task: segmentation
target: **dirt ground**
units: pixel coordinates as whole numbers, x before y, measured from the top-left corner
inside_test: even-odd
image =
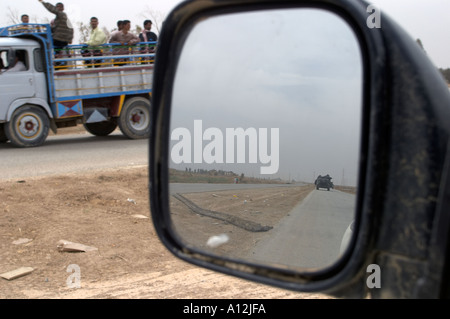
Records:
[[[150,217],[147,167],[133,167],[85,174],[74,174],[16,180],[0,181],[0,275],[24,267],[34,268],[32,272],[19,278],[8,280],[0,277],[0,298],[5,299],[125,299],[236,299],[330,299],[328,295],[299,293],[254,283],[217,273],[188,264],[174,257],[161,243],[155,233]],[[246,203],[247,220],[252,220],[252,216],[258,215],[258,221],[271,226],[279,220],[285,212],[276,217],[265,213],[271,211],[256,205],[265,201],[286,203],[286,208],[299,200],[302,195],[293,196],[285,191],[275,192],[271,198],[264,198],[264,193],[255,189],[254,193],[247,192],[237,195],[227,192],[204,194],[204,199],[192,194],[190,201],[207,203],[207,209],[228,212],[235,205]],[[262,234],[229,227],[227,231],[233,232],[233,242],[257,241]],[[58,243],[62,240],[97,248],[88,252],[67,252],[58,250]],[[175,212],[174,217],[179,226],[197,216],[184,208]],[[216,219],[202,216],[200,225],[225,224]],[[202,243],[208,234],[199,230],[198,237],[189,239]],[[245,247],[234,244],[235,252],[244,251]],[[174,205],[182,205],[174,200]],[[217,204],[219,198],[222,204]]]

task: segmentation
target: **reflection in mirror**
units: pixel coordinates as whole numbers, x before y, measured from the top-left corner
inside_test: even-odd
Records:
[[[358,164],[362,101],[362,58],[358,42],[352,30],[344,20],[333,13],[319,9],[290,9],[250,12],[211,17],[196,24],[187,38],[182,50],[175,78],[172,103],[170,137],[170,209],[174,229],[184,243],[216,255],[262,264],[296,268],[322,268],[330,265],[340,258],[343,235],[354,218]]]

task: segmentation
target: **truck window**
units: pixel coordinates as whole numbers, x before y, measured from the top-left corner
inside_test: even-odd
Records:
[[[0,51],[0,68],[3,72],[8,66],[8,61],[7,52],[9,51]]]
[[[38,48],[33,51],[34,59],[35,70],[39,72],[43,72],[44,70],[43,58],[42,54],[42,50]]]
[[[15,53],[15,58],[9,67],[7,71],[10,72],[16,72],[25,71],[29,69],[28,57],[27,52],[26,50],[16,50]]]

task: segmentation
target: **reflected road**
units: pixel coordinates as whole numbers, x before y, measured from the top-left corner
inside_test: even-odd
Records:
[[[337,260],[343,235],[346,229],[354,217],[355,195],[333,190],[329,191],[323,190],[314,190],[284,218],[271,230],[272,234],[261,240],[250,253],[248,257],[255,261],[271,263],[278,263],[290,266],[306,268],[324,268]]]

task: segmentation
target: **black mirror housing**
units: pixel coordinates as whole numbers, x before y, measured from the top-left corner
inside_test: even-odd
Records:
[[[288,289],[307,292],[320,291],[340,297],[362,298],[368,295],[374,298],[436,298],[448,296],[447,284],[449,214],[446,210],[450,200],[449,140],[450,132],[450,94],[443,78],[418,45],[387,16],[382,15],[380,28],[368,26],[368,3],[361,1],[343,0],[290,1],[252,0],[245,1],[231,0],[220,1],[198,0],[184,2],[172,11],[165,23],[161,34],[155,63],[152,99],[154,120],[151,133],[149,167],[151,211],[156,230],[162,242],[175,256],[196,265],[251,280]],[[284,269],[250,264],[211,255],[182,244],[171,225],[169,203],[169,147],[171,104],[174,77],[180,52],[188,33],[196,22],[210,16],[235,12],[290,7],[321,8],[338,14],[355,30],[363,53],[364,65],[362,142],[360,152],[360,173],[356,206],[355,231],[348,250],[336,264],[321,270],[300,272]],[[369,287],[367,283],[371,265],[378,265],[381,272],[381,287]]]

